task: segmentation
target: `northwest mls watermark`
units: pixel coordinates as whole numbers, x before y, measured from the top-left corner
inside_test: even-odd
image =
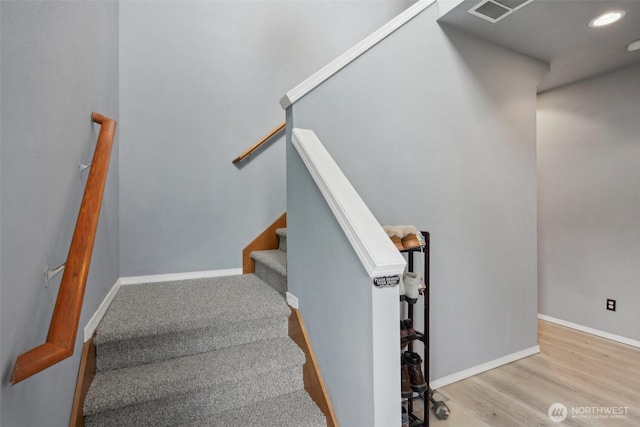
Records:
[[[629,407],[623,406],[579,406],[571,407],[570,411],[566,406],[561,403],[553,403],[548,410],[548,415],[551,420],[557,423],[561,422],[568,418],[581,420],[626,419],[628,418],[628,411]]]

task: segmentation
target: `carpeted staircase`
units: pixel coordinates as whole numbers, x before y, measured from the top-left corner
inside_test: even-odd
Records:
[[[252,252],[251,256],[255,263],[255,274],[283,295],[285,295],[287,290],[287,263],[286,250],[287,246],[286,233],[286,229],[282,228],[276,230],[279,240],[279,249],[258,251]]]
[[[258,251],[251,254],[256,262],[256,274],[122,286],[99,326],[95,338],[97,371],[87,394],[84,405],[85,426],[203,426],[318,427],[327,425],[323,415],[304,389],[302,367],[305,361],[305,355],[288,336],[288,320],[290,312],[283,295],[286,291],[286,230],[279,230],[280,250]]]

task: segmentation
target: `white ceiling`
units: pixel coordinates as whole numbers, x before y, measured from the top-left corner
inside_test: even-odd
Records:
[[[492,23],[466,12],[482,0],[465,0],[442,17],[438,21],[475,36],[549,63],[551,69],[538,87],[539,92],[634,64],[640,63],[640,51],[628,52],[626,47],[629,42],[640,39],[640,0],[534,0],[496,23]],[[621,20],[607,27],[591,28],[587,25],[595,17],[610,10],[623,10],[627,13]]]

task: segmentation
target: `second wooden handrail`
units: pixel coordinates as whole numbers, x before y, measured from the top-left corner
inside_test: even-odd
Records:
[[[237,164],[243,160],[278,133],[285,128],[287,122],[283,122],[277,127],[264,137],[257,143],[248,149],[239,156],[232,161],[233,164]]]
[[[106,180],[116,126],[116,121],[93,112],[91,120],[101,125],[100,131],[70,247],[65,268],[54,308],[47,338],[45,343],[18,356],[11,377],[11,385],[19,382],[71,356],[73,353],[92,254]]]

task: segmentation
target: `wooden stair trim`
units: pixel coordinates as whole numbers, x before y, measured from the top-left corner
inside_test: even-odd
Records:
[[[303,351],[307,360],[303,366],[303,376],[305,389],[325,416],[328,427],[338,427],[338,423],[327,392],[314,354],[310,344],[303,320],[298,309],[291,308],[291,313],[289,319],[289,336]]]
[[[83,408],[85,399],[90,385],[96,373],[96,351],[94,342],[95,334],[84,344],[80,364],[75,392],[69,427],[84,427],[84,421]]]
[[[243,274],[255,273],[255,263],[249,254],[254,251],[277,249],[279,246],[279,239],[276,233],[276,229],[286,227],[286,212],[243,249],[242,256]]]

